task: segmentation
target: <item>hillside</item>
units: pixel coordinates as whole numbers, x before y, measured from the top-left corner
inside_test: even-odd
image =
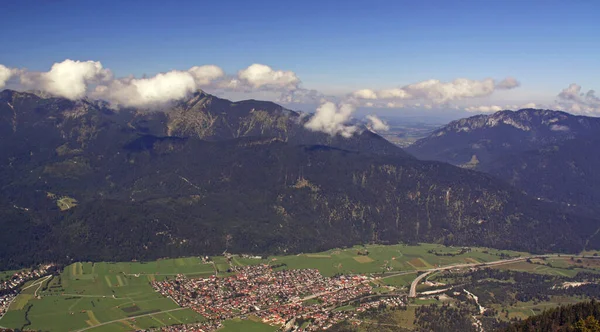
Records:
[[[502,331],[508,332],[551,331],[563,332],[572,331],[591,332],[600,331],[600,305],[597,301],[593,301],[564,306],[549,310],[539,315],[531,317],[521,322],[516,323]]]
[[[489,173],[521,189],[535,198],[555,202],[567,207],[577,207],[580,212],[591,213],[599,210],[600,182],[594,170],[600,167],[600,159],[592,151],[597,150],[597,144],[600,140],[600,118],[577,116],[562,112],[543,110],[525,109],[516,112],[503,111],[488,115],[480,115],[455,121],[437,130],[427,137],[417,142],[407,150],[421,159],[443,161],[456,165]]]
[[[332,138],[305,130],[296,114],[268,103],[254,101],[235,103],[246,108],[234,117],[230,108],[207,105],[196,111],[230,119],[222,125],[203,125],[187,131],[173,123],[171,111],[149,113],[136,110],[113,111],[98,101],[72,101],[56,98],[42,98],[33,94],[4,91],[0,96],[0,208],[2,269],[44,261],[152,259],[157,257],[234,252],[273,253],[314,251],[366,242],[389,243],[423,241],[517,249],[536,252],[553,251],[575,252],[588,247],[600,248],[600,236],[589,236],[596,231],[597,220],[571,215],[546,203],[530,199],[511,187],[487,175],[436,162],[421,162],[368,131],[351,139]],[[268,114],[254,122],[252,129],[234,137],[246,119],[263,110]],[[198,134],[198,128],[212,128],[212,134]],[[193,113],[178,118],[179,123],[197,114]]]

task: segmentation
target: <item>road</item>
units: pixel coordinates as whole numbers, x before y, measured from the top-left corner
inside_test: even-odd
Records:
[[[76,330],[74,331],[77,332],[86,331],[92,329],[102,326],[118,322],[137,318],[149,316],[158,314],[162,313],[166,313],[176,311],[188,309],[188,308],[181,307],[181,308],[172,309],[168,310],[150,313],[141,315],[128,317],[111,321],[104,322],[96,325],[87,327],[82,329]]]
[[[35,281],[30,285],[22,289],[21,291],[37,285],[39,285],[34,294],[34,296],[37,296],[37,292],[45,281],[49,278],[53,276],[52,275],[48,275],[50,276],[43,277]],[[7,306],[7,312],[8,310],[8,309],[16,299],[19,295],[18,293],[17,296],[14,297]],[[0,315],[0,321],[4,316],[5,315]],[[0,325],[0,329],[5,329],[5,327],[1,326]]]
[[[428,271],[416,277],[411,284],[410,290],[409,293],[409,297],[413,298],[416,297],[416,288],[422,279],[426,277],[434,271]]]
[[[415,279],[411,284],[409,293],[409,297],[415,298],[417,294],[416,288],[420,281],[431,273],[436,272],[460,268],[479,267],[485,267],[503,265],[521,261],[525,261],[529,259],[538,259],[543,258],[558,257],[558,254],[551,255],[540,255],[507,259],[483,263],[470,263],[450,265],[426,270]],[[568,257],[571,255],[561,255],[564,257]]]
[[[53,277],[51,276],[53,275],[49,275],[39,282],[39,286],[38,287],[35,291],[34,293],[34,297],[37,297],[37,293],[40,289],[45,281]]]

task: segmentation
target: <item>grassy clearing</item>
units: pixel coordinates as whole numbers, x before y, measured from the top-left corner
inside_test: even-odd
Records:
[[[421,258],[414,258],[407,262],[416,269],[426,268],[430,265]]]
[[[65,196],[57,200],[56,203],[59,208],[61,211],[65,211],[70,209],[78,205],[78,201],[74,198]]]
[[[414,328],[415,312],[416,307],[408,307],[407,310],[395,310],[393,313],[394,320],[399,324],[397,325],[403,326],[410,329]]]
[[[367,256],[354,256],[353,259],[359,263],[363,264],[366,263],[370,263],[374,261],[373,259]]]
[[[581,301],[581,299],[571,297],[557,296],[553,296],[550,301],[535,303],[531,301],[529,302],[517,302],[515,305],[507,307],[496,306],[495,308],[500,309],[504,309],[508,311],[508,318],[503,314],[499,314],[498,318],[505,320],[515,318],[525,319],[530,316],[539,314],[546,310],[554,308],[560,306],[560,305],[573,304]]]
[[[336,308],[332,310],[333,312],[346,311],[352,311],[356,309],[354,306],[350,305],[347,305],[343,306]]]
[[[418,275],[415,273],[411,274],[409,274],[396,276],[383,279],[380,281],[385,285],[397,287],[408,287],[416,277]]]
[[[33,298],[33,294],[19,294],[15,300],[12,303],[9,309],[12,310],[20,310],[24,309],[28,302]]]

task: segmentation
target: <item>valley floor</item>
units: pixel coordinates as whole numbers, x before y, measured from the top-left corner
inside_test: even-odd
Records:
[[[526,253],[482,248],[461,248],[430,244],[415,245],[371,245],[306,254],[268,257],[256,257],[244,254],[209,257],[192,257],[160,260],[149,262],[77,262],[54,272],[45,272],[21,278],[23,283],[10,290],[11,277],[20,271],[11,271],[0,275],[0,315],[6,310],[0,321],[0,327],[27,330],[67,331],[124,331],[158,329],[184,331],[181,327],[194,325],[221,331],[272,331],[285,328],[285,323],[297,318],[287,328],[308,329],[332,325],[331,330],[347,327],[358,330],[382,329],[397,330],[420,328],[436,330],[430,321],[439,316],[460,313],[475,331],[486,330],[512,320],[521,319],[558,305],[583,301],[598,289],[592,288],[600,274],[600,262],[595,251],[576,256],[555,255],[537,256]],[[263,285],[236,297],[238,302],[259,303],[260,310],[231,302],[227,295],[213,298],[211,304],[220,301],[229,311],[220,314],[206,309],[213,306],[199,302],[201,291],[185,293],[182,285],[210,284],[221,295],[234,287],[240,276]],[[251,296],[272,284],[292,283],[291,293],[271,304]],[[282,305],[293,307],[295,311],[274,313],[273,309]],[[353,276],[356,281],[346,284],[345,279]],[[307,269],[319,270],[309,273]]]

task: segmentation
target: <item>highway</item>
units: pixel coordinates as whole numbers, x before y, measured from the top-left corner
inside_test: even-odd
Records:
[[[485,267],[502,265],[516,262],[525,261],[529,259],[556,257],[559,255],[555,254],[553,255],[541,255],[522,257],[514,258],[482,263],[478,263],[458,264],[445,266],[426,270],[415,279],[411,284],[409,293],[409,297],[413,298],[417,296],[416,288],[422,279],[434,272],[455,269],[459,268],[480,267]],[[563,255],[563,257],[568,257],[571,255]]]
[[[409,297],[413,297],[412,298],[416,297],[416,288],[418,284],[419,284],[421,280],[433,272],[434,271],[429,271],[424,273],[423,273],[418,276],[413,281],[411,284],[410,290],[409,293]]]

